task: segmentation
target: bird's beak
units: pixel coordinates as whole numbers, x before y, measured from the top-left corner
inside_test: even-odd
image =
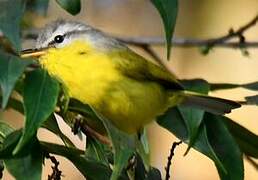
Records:
[[[30,49],[22,50],[21,53],[20,57],[23,58],[38,58],[43,55],[46,54],[47,48],[44,48],[40,49]]]

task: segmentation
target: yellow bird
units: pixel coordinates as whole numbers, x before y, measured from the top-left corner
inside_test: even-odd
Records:
[[[200,108],[213,113],[220,114],[229,113],[232,109],[240,107],[240,105],[232,101],[198,94],[185,91],[177,80],[176,76],[168,72],[163,68],[146,60],[146,59],[132,51],[124,44],[106,35],[102,32],[88,25],[77,22],[59,20],[47,25],[38,36],[36,44],[36,49],[32,51],[24,51],[21,57],[38,57],[40,63],[50,74],[61,82],[66,88],[70,97],[89,105],[108,119],[119,129],[128,133],[135,133],[142,129],[146,124],[152,121],[155,117],[164,113],[168,108],[180,104],[187,105],[194,108]]]

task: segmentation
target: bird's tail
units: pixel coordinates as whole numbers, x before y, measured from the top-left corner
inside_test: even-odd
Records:
[[[240,107],[242,106],[238,103],[231,100],[224,99],[220,98],[203,95],[184,91],[181,95],[182,95],[181,105],[192,107],[205,110],[206,111],[215,114],[223,114],[230,113],[232,109],[235,109]]]

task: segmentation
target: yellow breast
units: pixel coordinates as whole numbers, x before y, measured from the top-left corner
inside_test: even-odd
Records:
[[[86,104],[90,105],[109,119],[120,129],[129,133],[133,133],[142,128],[145,124],[149,122],[158,114],[159,114],[165,110],[167,102],[167,96],[162,87],[158,84],[154,82],[144,82],[135,80],[123,75],[116,67],[114,62],[107,54],[96,51],[87,44],[86,43],[77,41],[66,47],[59,49],[52,49],[45,55],[41,57],[40,62],[45,69],[47,69],[50,74],[58,78],[67,88],[70,96]]]
[[[50,74],[58,78],[67,88],[70,96],[79,100],[85,103],[92,104],[96,104],[106,92],[106,90],[111,83],[119,80],[119,73],[115,70],[114,66],[108,58],[104,53],[99,53],[91,50],[89,45],[84,42],[77,41],[70,45],[61,49],[51,49],[46,55],[41,57],[40,62],[45,69],[47,69]]]

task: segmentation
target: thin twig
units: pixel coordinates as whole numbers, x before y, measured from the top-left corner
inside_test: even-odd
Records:
[[[166,173],[165,180],[169,180],[170,176],[169,171],[170,173],[170,168],[172,159],[174,155],[175,148],[183,142],[181,141],[177,142],[175,142],[173,143],[171,148],[170,151],[170,156],[169,154],[168,159],[167,166],[165,168]]]
[[[53,166],[51,166],[52,170],[53,170],[51,175],[48,175],[48,180],[61,180],[62,173],[63,172],[58,169],[59,163],[54,156],[50,156],[47,152],[46,157],[48,159],[50,159],[53,164]]]
[[[120,41],[125,43],[131,45],[137,46],[144,45],[148,44],[154,46],[160,46],[165,44],[165,39],[160,37],[116,37],[116,39],[120,40]],[[183,48],[192,47],[201,47],[209,45],[211,42],[211,40],[215,40],[215,38],[213,39],[203,39],[183,38],[173,38],[172,43],[173,46],[178,47],[185,47]],[[241,42],[241,43],[237,41],[235,42],[230,42],[224,41],[226,42],[215,42],[217,43],[213,44],[213,47],[232,48],[258,48],[258,41],[249,41]]]

